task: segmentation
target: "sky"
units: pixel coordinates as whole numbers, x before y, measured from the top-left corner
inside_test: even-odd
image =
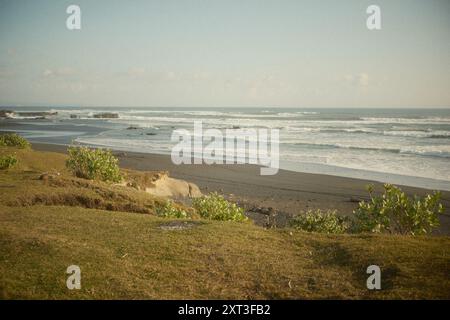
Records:
[[[309,0],[158,0],[111,1],[95,0],[0,0],[0,106],[101,106],[256,107],[450,107],[450,0],[345,0]],[[81,9],[81,30],[68,30],[66,26],[66,7],[76,3]],[[366,8],[373,3],[381,8],[381,30],[368,30]]]

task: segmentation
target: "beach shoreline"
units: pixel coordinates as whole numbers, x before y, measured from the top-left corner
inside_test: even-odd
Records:
[[[381,190],[383,184],[375,181],[320,174],[296,172],[280,169],[277,175],[269,176],[260,176],[259,171],[259,166],[244,164],[220,165],[208,165],[204,164],[194,165],[177,165],[173,164],[169,155],[129,152],[117,150],[113,153],[118,157],[121,167],[131,169],[145,171],[168,171],[171,177],[188,181],[197,184],[203,193],[218,192],[224,195],[228,199],[236,202],[250,212],[250,216],[256,221],[263,225],[266,220],[273,219],[277,227],[283,227],[293,215],[310,209],[335,210],[344,215],[351,215],[353,210],[358,207],[358,201],[368,199],[366,188],[368,184],[373,184],[376,190]],[[434,233],[446,235],[450,235],[450,217],[449,213],[450,201],[450,191],[441,191],[443,204],[446,209],[441,218],[441,225]],[[67,145],[33,143],[34,150],[66,153]],[[426,189],[406,186],[401,186],[401,189],[410,195],[416,194],[422,196],[431,191]]]
[[[398,110],[391,110],[391,118],[378,118],[382,115],[373,110],[367,113],[351,111],[343,109],[336,113],[325,109],[318,111],[300,111],[293,109],[280,110],[276,109],[256,114],[248,110],[240,109],[229,112],[224,112],[217,109],[202,111],[183,111],[174,108],[171,115],[164,110],[152,108],[140,110],[119,110],[112,114],[116,117],[103,119],[94,115],[104,115],[107,110],[99,108],[94,110],[37,108],[24,110],[29,113],[33,110],[33,114],[53,114],[43,119],[0,119],[0,132],[17,132],[33,143],[66,144],[75,143],[92,147],[106,148],[128,152],[169,155],[175,143],[171,141],[174,128],[190,130],[194,121],[202,120],[206,128],[224,130],[228,128],[257,128],[260,124],[258,119],[264,119],[268,128],[277,128],[281,130],[279,164],[279,168],[289,171],[347,177],[426,189],[450,191],[450,178],[448,174],[446,159],[450,156],[446,142],[448,137],[446,112],[434,110],[434,116],[442,116],[437,120],[433,117],[423,118],[424,114],[417,113],[413,119]],[[378,116],[370,119],[369,115]],[[401,115],[406,118],[395,118]]]

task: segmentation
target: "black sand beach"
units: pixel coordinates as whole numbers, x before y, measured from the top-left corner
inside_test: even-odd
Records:
[[[237,202],[251,212],[250,216],[261,224],[269,223],[280,227],[285,225],[290,216],[297,214],[302,210],[315,209],[337,209],[340,214],[349,215],[357,206],[359,200],[367,199],[366,185],[375,184],[375,190],[379,190],[383,184],[371,181],[326,175],[303,173],[281,170],[275,176],[260,176],[259,167],[254,165],[174,165],[168,155],[149,154],[118,151],[114,153],[119,158],[121,167],[140,170],[167,170],[172,177],[186,180],[197,184],[203,193],[215,191],[222,193],[229,199]],[[441,226],[435,233],[450,235],[450,192],[442,190],[442,203],[446,209],[441,218]],[[67,147],[63,145],[33,143],[33,148],[40,151],[66,152]],[[411,195],[416,194],[421,196],[431,191],[429,190],[405,186],[401,186],[402,190]]]

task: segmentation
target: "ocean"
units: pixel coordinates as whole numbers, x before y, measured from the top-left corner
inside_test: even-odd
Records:
[[[32,141],[54,143],[69,143],[73,142],[135,152],[169,154],[176,143],[169,140],[174,129],[192,129],[195,121],[202,121],[204,129],[251,128],[275,128],[280,130],[280,168],[303,172],[328,174],[436,189],[450,190],[450,109],[357,109],[259,108],[84,108],[67,108],[29,107],[25,108],[1,108],[16,111],[49,111],[59,113],[46,119],[36,119],[20,116],[0,120],[0,131],[17,131]],[[119,114],[117,119],[99,119],[92,116],[102,112],[111,112]]]

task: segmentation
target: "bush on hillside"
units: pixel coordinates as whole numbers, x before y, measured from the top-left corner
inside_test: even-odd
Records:
[[[367,202],[363,201],[359,203],[359,207],[354,211],[355,215],[355,225],[356,231],[362,232],[391,233],[418,235],[430,233],[433,229],[439,225],[439,214],[442,214],[444,209],[440,201],[440,193],[436,192],[427,195],[423,198],[416,196],[413,198],[408,197],[400,188],[389,184],[384,184],[384,194],[377,196],[373,195],[373,187],[369,185],[368,189],[371,200]]]
[[[295,217],[291,222],[291,226],[299,230],[310,232],[314,232],[332,234],[340,234],[344,233],[348,231],[350,227],[350,221],[344,217],[338,216],[336,210],[323,212],[319,209],[314,211],[310,210]]]
[[[66,162],[67,168],[73,172],[77,177],[108,182],[120,182],[122,178],[120,173],[120,169],[118,165],[118,159],[112,155],[111,151],[100,149],[90,149],[86,147],[68,147],[69,158]]]
[[[18,147],[21,148],[29,148],[30,144],[26,139],[15,133],[11,133],[13,134],[1,134],[0,137],[0,146]]]
[[[229,221],[245,221],[248,219],[244,214],[244,209],[239,207],[235,204],[228,201],[222,196],[214,192],[208,195],[193,199],[193,206],[196,211],[202,218],[214,220]]]
[[[190,217],[186,211],[177,206],[170,200],[167,200],[164,205],[157,207],[156,211],[157,215],[162,217],[169,218],[190,218]]]
[[[11,168],[17,164],[18,162],[17,158],[13,155],[6,155],[4,156],[0,156],[0,170],[10,169]]]

